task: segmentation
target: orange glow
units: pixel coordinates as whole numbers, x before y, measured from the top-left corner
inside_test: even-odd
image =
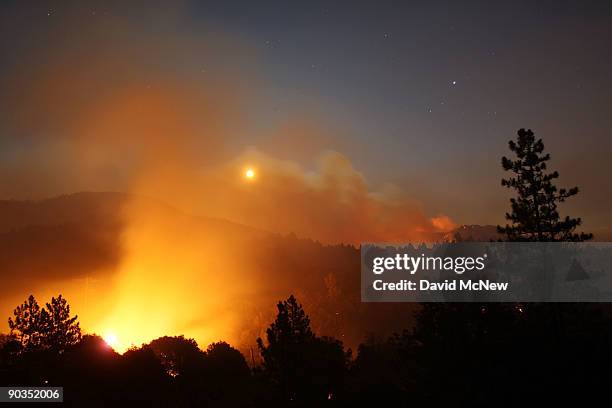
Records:
[[[103,337],[104,340],[107,344],[109,346],[117,351],[119,347],[119,340],[117,336],[114,332],[107,332]],[[121,350],[119,351],[123,351],[125,350]]]
[[[450,231],[457,227],[457,225],[447,216],[443,215],[439,215],[439,216],[431,218],[431,223],[434,228],[439,231],[446,232]]]
[[[121,238],[123,251],[122,261],[116,273],[112,303],[92,330],[105,334],[111,328],[117,339],[116,344],[111,346],[118,352],[123,352],[132,346],[140,346],[162,336],[184,335],[195,339],[204,346],[220,339],[239,344],[240,309],[227,307],[253,294],[259,287],[258,283],[244,272],[245,268],[234,256],[232,251],[238,244],[221,231],[212,233],[209,229],[198,226],[190,217],[176,219],[176,213],[141,200],[135,199],[126,206],[123,214],[127,222]]]
[[[274,293],[277,276],[261,280],[266,268],[249,261],[250,246],[241,241],[244,231],[257,230],[286,234],[293,233],[327,243],[353,243],[383,241],[403,242],[421,237],[420,231],[445,230],[451,221],[446,218],[429,219],[419,204],[398,188],[369,186],[364,175],[340,152],[319,150],[332,143],[335,133],[320,129],[309,113],[292,118],[275,135],[267,153],[252,149],[233,156],[233,144],[224,145],[232,134],[249,134],[254,130],[246,127],[251,99],[256,102],[260,86],[266,85],[252,80],[252,70],[241,62],[253,60],[250,50],[224,38],[221,45],[179,36],[153,43],[158,55],[175,55],[177,50],[188,50],[191,44],[203,49],[201,66],[218,65],[219,56],[232,56],[216,74],[199,75],[195,80],[180,75],[175,78],[164,69],[145,71],[141,62],[149,59],[148,46],[141,46],[141,34],[126,42],[106,41],[75,48],[72,39],[51,55],[48,63],[36,65],[15,78],[11,87],[17,97],[9,113],[23,134],[63,134],[62,138],[48,137],[42,147],[14,160],[27,166],[14,168],[26,192],[40,179],[41,195],[57,184],[58,191],[124,191],[134,194],[123,211],[112,212],[121,226],[120,237],[112,238],[117,247],[117,263],[98,271],[84,266],[81,276],[92,273],[94,278],[40,281],[41,289],[32,286],[34,279],[27,279],[20,287],[39,291],[41,300],[64,293],[77,313],[86,333],[101,333],[106,343],[119,353],[162,336],[183,335],[196,339],[203,347],[214,341],[224,340],[237,345],[252,343],[269,321],[254,311],[273,309],[278,298],[264,299],[262,293]],[[8,299],[0,297],[3,318],[28,295],[26,291]],[[185,213],[178,213],[137,198],[146,196],[161,201]],[[67,276],[61,265],[46,265],[42,269],[57,268],[59,276]],[[210,217],[217,221],[208,223],[187,214]],[[316,159],[307,166],[301,163],[308,158]],[[108,231],[96,231],[104,238]]]

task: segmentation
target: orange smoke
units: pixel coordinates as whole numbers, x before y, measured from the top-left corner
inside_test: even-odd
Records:
[[[231,233],[197,227],[188,216],[182,221],[140,199],[143,195],[177,207],[187,213],[224,219],[268,231],[296,234],[326,242],[394,241],[427,240],[434,233],[452,228],[453,222],[445,216],[430,217],[418,202],[396,186],[370,186],[367,179],[343,153],[323,150],[312,156],[312,167],[301,166],[290,155],[300,156],[309,140],[322,140],[320,126],[303,126],[309,119],[296,114],[298,126],[287,126],[286,132],[309,130],[304,134],[286,136],[286,140],[301,140],[283,148],[290,159],[282,160],[246,146],[235,146],[239,136],[254,132],[247,111],[256,110],[258,82],[252,80],[252,51],[217,34],[214,45],[207,38],[182,37],[171,23],[167,32],[150,33],[109,18],[97,27],[89,27],[84,38],[77,29],[60,27],[52,52],[43,50],[12,76],[8,88],[14,135],[29,137],[23,146],[20,138],[11,141],[12,161],[0,169],[0,178],[16,181],[22,190],[2,190],[4,195],[23,196],[47,195],[78,190],[121,190],[135,194],[122,210],[121,257],[116,271],[107,273],[97,285],[100,289],[81,315],[85,330],[111,334],[119,350],[163,335],[184,334],[205,344],[217,339],[236,340],[245,318],[238,311],[255,305],[263,284],[254,280],[247,262],[248,247]],[[64,292],[81,283],[55,282],[53,286]],[[243,173],[248,165],[256,169],[256,177],[246,180]],[[251,75],[247,78],[237,67],[247,67]]]
[[[409,198],[398,189],[388,186],[383,190],[374,190],[369,187],[365,178],[343,154],[331,151],[321,152],[312,168],[304,168],[293,161],[281,160],[251,149],[229,162],[215,167],[202,174],[201,182],[190,191],[200,191],[200,197],[205,197],[200,204],[201,211],[219,218],[229,219],[273,232],[292,233],[330,243],[358,243],[368,241],[388,241],[431,240],[433,232],[450,230],[454,225],[449,218],[444,216],[428,219],[419,203]],[[253,164],[257,169],[257,179],[247,183],[240,175],[245,164]]]

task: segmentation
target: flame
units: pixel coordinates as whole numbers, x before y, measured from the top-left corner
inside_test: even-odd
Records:
[[[118,337],[114,332],[110,331],[106,332],[103,336],[103,340],[107,343],[106,344],[117,351],[117,349],[121,347]],[[120,350],[123,351],[125,350]]]
[[[125,228],[122,238],[124,256],[116,278],[113,304],[95,328],[99,333],[111,327],[118,340],[114,350],[121,352],[134,345],[138,346],[163,336],[183,335],[197,339],[198,343],[207,344],[223,339],[230,342],[238,342],[239,323],[245,319],[238,315],[239,309],[236,304],[246,298],[253,298],[260,285],[248,273],[232,251],[237,245],[221,232],[212,233],[206,228],[194,224],[194,218],[187,216],[177,219],[176,210],[168,210],[164,207],[151,206],[150,202],[135,199],[124,211],[129,223]]]

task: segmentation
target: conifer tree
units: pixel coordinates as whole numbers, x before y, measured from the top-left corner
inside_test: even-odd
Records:
[[[65,299],[60,294],[57,298],[52,297],[51,302],[46,304],[45,308],[41,308],[33,295],[30,295],[24,303],[15,308],[13,313],[14,317],[8,320],[11,335],[19,342],[25,351],[38,350],[50,350],[62,353],[67,347],[74,345],[81,340],[81,330],[76,316],[72,317],[70,313],[70,307]]]
[[[505,235],[508,241],[544,241],[548,242],[565,241],[583,241],[592,239],[592,234],[575,231],[581,224],[581,218],[561,217],[557,209],[558,205],[578,193],[578,186],[568,189],[555,187],[554,180],[560,176],[557,171],[547,171],[547,163],[550,159],[550,154],[544,152],[544,145],[541,139],[535,139],[534,133],[530,130],[520,129],[517,133],[517,139],[509,142],[509,148],[517,158],[513,159],[502,157],[502,168],[512,173],[510,177],[501,181],[502,186],[516,190],[517,198],[510,198],[512,213],[506,213],[506,219],[511,222],[504,227],[498,226],[498,232]]]
[[[15,308],[13,313],[14,318],[9,317],[8,322],[11,336],[13,336],[25,350],[31,350],[40,348],[42,343],[43,321],[45,318],[38,303],[33,295],[30,295],[27,300]]]
[[[79,323],[77,322],[78,316],[70,316],[70,307],[64,297],[60,294],[57,298],[52,297],[50,303],[46,303],[46,318],[42,320],[44,324],[43,331],[43,339],[46,347],[52,350],[61,352],[70,346],[77,344],[81,338],[81,331]]]

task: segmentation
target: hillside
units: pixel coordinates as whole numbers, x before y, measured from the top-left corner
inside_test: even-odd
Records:
[[[201,276],[192,276],[179,270],[170,272],[167,283],[181,286],[183,279],[201,287],[202,296],[206,297],[209,291],[217,291],[215,284],[219,273],[230,286],[237,279],[250,281],[257,289],[239,291],[231,289],[232,296],[219,305],[233,315],[239,315],[242,322],[232,336],[244,344],[252,343],[270,321],[276,301],[295,293],[311,316],[317,332],[334,336],[353,346],[359,343],[368,332],[384,336],[411,325],[415,306],[411,304],[367,304],[360,301],[359,249],[348,245],[327,245],[307,239],[268,233],[224,220],[191,216],[156,200],[119,193],[78,193],[39,201],[0,201],[0,293],[0,297],[39,290],[36,286],[67,288],[73,282],[92,276],[98,281],[100,287],[110,286],[125,255],[125,207],[129,203],[163,223],[155,226],[164,233],[154,242],[161,251],[167,251],[169,259],[177,259],[177,264],[183,264],[182,254],[189,258],[195,253],[208,254],[200,264]],[[451,240],[459,234],[463,239],[488,240],[494,236],[494,226],[469,225],[440,237],[444,240]],[[114,292],[99,291],[98,296],[111,299]],[[2,311],[8,311],[14,304],[0,304]],[[187,320],[200,324],[196,313]],[[213,279],[208,274],[211,269],[218,271]],[[228,253],[233,258],[227,263]]]

